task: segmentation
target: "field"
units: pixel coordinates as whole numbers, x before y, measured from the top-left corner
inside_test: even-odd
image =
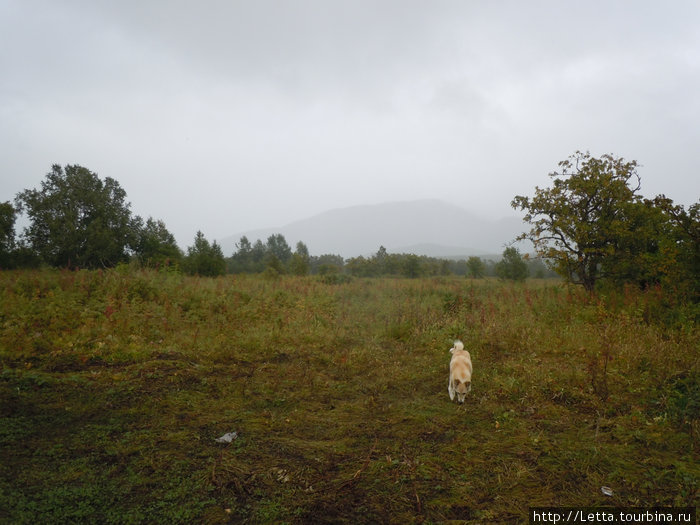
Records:
[[[0,273],[0,523],[439,523],[523,523],[530,506],[689,506],[698,504],[700,409],[699,330],[680,310],[668,316],[671,300],[654,291],[631,291],[591,297],[580,290],[546,282],[514,284],[459,278],[419,279],[363,279],[239,276],[210,279],[122,268],[108,271],[29,271]],[[473,390],[463,406],[450,402],[447,393],[448,351],[456,337],[473,353]],[[231,444],[214,441],[227,432],[237,432]]]

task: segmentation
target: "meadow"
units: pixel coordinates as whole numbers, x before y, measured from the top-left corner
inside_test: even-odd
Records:
[[[212,279],[123,267],[104,271],[37,270],[0,273],[0,523],[524,523],[530,506],[698,506],[700,409],[699,332],[692,316],[659,291],[626,290],[595,296],[550,280],[520,284],[452,277],[412,279],[321,277],[228,276]],[[462,338],[474,362],[473,388],[464,406],[450,402],[447,392],[449,350],[455,338]],[[218,443],[216,437],[236,432],[231,443]]]

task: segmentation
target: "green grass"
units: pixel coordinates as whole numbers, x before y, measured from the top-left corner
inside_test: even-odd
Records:
[[[65,272],[48,271],[0,273],[0,523],[296,523],[425,522],[522,523],[530,506],[689,506],[698,504],[700,391],[698,364],[700,336],[695,323],[664,317],[659,294],[629,291],[601,298],[542,281],[517,285],[452,278],[321,281],[315,278],[241,276],[207,279],[144,271]],[[450,402],[446,387],[450,345],[460,337],[473,355],[473,390],[462,407]],[[240,437],[227,446],[214,439],[233,430]],[[611,498],[600,493],[603,484],[615,490]]]

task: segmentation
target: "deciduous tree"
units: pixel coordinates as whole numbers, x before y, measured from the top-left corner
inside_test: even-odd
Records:
[[[85,267],[90,268],[114,266],[119,262],[127,260],[136,239],[134,225],[124,191],[116,180],[108,177],[102,180],[87,168],[77,165],[68,165],[64,168],[56,164],[41,183],[41,190],[28,189],[18,194],[16,201],[17,207],[26,212],[31,222],[24,235],[30,247],[48,264],[61,267]]]
[[[178,264],[182,257],[182,253],[178,246],[174,237],[167,229],[165,223],[160,220],[155,220],[149,216],[144,226],[138,217],[137,240],[134,251],[134,255],[140,260],[142,264],[149,267],[174,265]]]
[[[504,250],[502,260],[495,264],[495,269],[496,275],[500,278],[518,281],[522,281],[526,279],[529,273],[529,270],[518,249],[513,247],[509,247]]]
[[[10,202],[0,203],[0,269],[14,267],[14,262],[12,257],[15,246],[15,231],[16,211]]]
[[[546,259],[557,272],[571,282],[583,285],[586,290],[592,291],[604,268],[604,264],[618,249],[620,241],[629,235],[630,222],[629,217],[640,198],[636,193],[640,187],[640,179],[636,171],[637,163],[608,155],[596,159],[588,153],[577,152],[559,164],[561,171],[549,174],[553,181],[552,187],[543,189],[536,187],[534,197],[516,196],[511,204],[514,208],[526,211],[524,219],[532,225],[531,230],[519,236],[518,240],[527,239],[532,241],[538,254]]]
[[[296,250],[293,254],[289,264],[291,274],[302,276],[310,273],[310,255],[307,247],[303,242],[299,241],[296,246]]]
[[[466,263],[468,275],[473,278],[481,278],[485,276],[486,267],[484,263],[481,258],[475,256],[471,256],[467,259]]]
[[[283,265],[286,265],[291,258],[292,254],[292,251],[285,238],[282,234],[275,234],[268,237],[266,247],[268,253],[278,258]]]

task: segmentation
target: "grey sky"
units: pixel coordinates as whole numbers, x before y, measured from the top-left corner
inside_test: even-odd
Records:
[[[211,240],[249,229],[281,225],[333,208],[386,201],[434,198],[450,201],[490,218],[515,214],[508,205],[515,194],[532,194],[535,185],[546,186],[557,163],[580,148],[597,156],[607,152],[641,162],[642,195],[664,194],[685,206],[700,199],[700,176],[696,157],[700,147],[700,3],[693,1],[342,1],[122,0],[118,1],[0,0],[0,201],[11,200],[21,189],[38,187],[52,164],[79,164],[120,181],[136,214],[162,219],[184,249],[200,229]]]

